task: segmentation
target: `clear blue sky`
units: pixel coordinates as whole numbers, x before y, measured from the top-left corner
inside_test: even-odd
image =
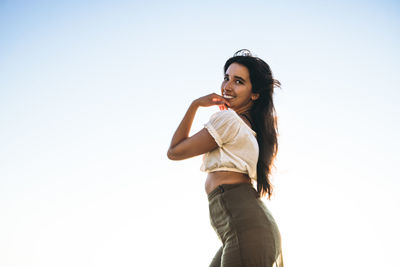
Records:
[[[224,62],[237,50],[247,48],[267,62],[282,85],[276,92],[275,105],[279,120],[279,150],[273,180],[276,190],[272,201],[264,201],[276,219],[281,231],[285,264],[291,266],[398,266],[400,262],[397,256],[400,219],[398,212],[400,181],[400,108],[398,104],[400,97],[400,4],[396,1],[279,1],[208,1],[204,2],[126,1],[0,1],[0,266],[187,266],[187,262],[197,259],[193,266],[207,266],[220,244],[209,223],[207,198],[204,189],[205,173],[200,172],[201,156],[178,162],[169,161],[165,155],[172,136],[191,101],[212,92],[220,93]],[[190,133],[196,133],[218,108],[200,108]]]

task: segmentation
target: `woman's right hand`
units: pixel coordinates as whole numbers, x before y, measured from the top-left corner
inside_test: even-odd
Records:
[[[208,107],[214,105],[219,105],[220,110],[227,110],[227,106],[228,108],[230,105],[228,101],[221,96],[215,93],[211,93],[211,94],[201,97],[193,101],[199,106],[202,107]]]

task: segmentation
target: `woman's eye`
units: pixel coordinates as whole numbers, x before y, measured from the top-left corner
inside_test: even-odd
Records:
[[[236,80],[235,82],[241,84],[243,84],[240,80]],[[228,81],[229,80],[228,77],[224,77],[224,81]]]

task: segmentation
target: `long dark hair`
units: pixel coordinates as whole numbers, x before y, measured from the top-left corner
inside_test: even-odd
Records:
[[[278,143],[277,138],[278,134],[277,119],[276,113],[273,102],[273,97],[274,87],[280,87],[280,82],[274,78],[268,64],[261,59],[252,55],[248,49],[243,49],[236,52],[233,57],[229,58],[224,65],[224,75],[231,63],[237,63],[243,65],[248,69],[252,86],[252,92],[259,94],[258,99],[254,100],[250,113],[254,130],[257,134],[257,140],[259,148],[259,155],[257,165],[257,191],[260,197],[268,196],[268,200],[271,197],[273,189],[270,179],[271,169],[278,150]]]

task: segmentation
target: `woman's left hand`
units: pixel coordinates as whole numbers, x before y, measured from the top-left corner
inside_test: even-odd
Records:
[[[222,110],[227,110],[230,105],[228,101],[221,96],[215,93],[212,93],[210,94],[199,98],[194,101],[197,105],[202,107],[206,107],[214,105],[218,105],[221,111]]]

